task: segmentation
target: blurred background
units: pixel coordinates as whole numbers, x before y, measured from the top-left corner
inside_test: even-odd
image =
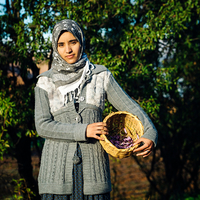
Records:
[[[86,37],[86,52],[91,62],[104,65],[110,70],[118,82],[123,88],[148,114],[158,130],[159,138],[157,146],[153,153],[147,158],[130,157],[121,160],[110,157],[112,184],[113,190],[111,195],[112,199],[161,200],[200,200],[200,132],[200,15],[200,0],[194,0],[68,0],[0,0],[0,159],[0,199],[4,200],[15,199],[39,199],[37,185],[37,178],[43,141],[37,134],[34,124],[34,89],[37,79],[37,75],[49,69],[51,62],[51,32],[56,22],[68,18],[75,20],[81,25]],[[107,101],[104,116],[115,110]]]

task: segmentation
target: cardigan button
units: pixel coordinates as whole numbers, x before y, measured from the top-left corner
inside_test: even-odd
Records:
[[[85,99],[82,95],[79,99],[80,101],[84,101]]]
[[[81,121],[81,116],[79,114],[75,119],[77,123],[80,123]]]
[[[76,164],[76,165],[81,163],[81,158],[79,158],[76,154],[73,158],[73,163]]]

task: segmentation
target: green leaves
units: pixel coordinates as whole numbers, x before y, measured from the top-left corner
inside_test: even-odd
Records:
[[[16,77],[7,78],[1,74],[0,109],[0,122],[2,134],[0,141],[2,152],[9,148],[7,144],[14,146],[9,139],[10,129],[14,128],[18,137],[24,136],[33,138],[37,136],[34,129],[33,110],[33,89],[38,71],[35,64],[44,60],[48,61],[51,48],[50,39],[44,39],[51,33],[56,22],[62,19],[70,18],[78,22],[83,29],[86,37],[86,52],[91,62],[104,65],[111,71],[116,79],[126,92],[142,106],[154,122],[159,132],[159,139],[158,148],[161,156],[160,160],[164,160],[165,170],[159,178],[150,173],[157,167],[161,171],[155,159],[151,170],[147,173],[148,179],[155,181],[152,186],[162,199],[166,198],[166,190],[170,194],[176,194],[172,198],[177,199],[176,193],[183,193],[183,191],[191,191],[199,189],[198,180],[194,178],[194,174],[199,174],[195,166],[199,166],[200,159],[196,158],[194,152],[199,152],[200,139],[198,132],[199,128],[200,74],[199,66],[200,60],[200,53],[199,49],[200,43],[200,5],[198,0],[175,1],[171,0],[137,1],[118,0],[66,1],[59,0],[53,1],[46,1],[42,0],[34,1],[24,0],[26,1],[15,1],[14,7],[10,6],[11,12],[1,16],[0,49],[0,64],[5,76],[8,70],[14,75],[13,66],[18,63],[24,86],[16,86]],[[114,109],[107,101],[104,116]],[[28,80],[27,75],[31,69],[33,73],[33,78]],[[172,163],[182,163],[178,166]],[[195,185],[196,189],[191,185]]]
[[[31,200],[34,196],[36,196],[32,190],[30,189],[32,188],[28,188],[27,185],[26,180],[23,178],[21,178],[17,180],[15,179],[12,180],[14,184],[14,193],[13,198],[16,200],[20,200],[26,198],[27,200]]]
[[[1,78],[0,83],[2,87],[1,86],[0,95],[0,149],[1,155],[0,153],[0,158],[3,159],[3,154],[12,148],[14,148],[15,144],[11,140],[11,135],[13,134],[11,131],[15,130],[17,138],[18,137],[19,138],[23,137],[24,131],[24,130],[28,130],[27,131],[26,135],[30,137],[35,137],[36,135],[35,131],[31,130],[34,124],[33,117],[33,104],[32,100],[33,96],[33,87],[19,88],[13,88],[13,87],[9,81],[4,79],[9,79],[3,75],[0,70]]]
[[[3,160],[3,156],[4,152],[8,151],[7,150],[7,148],[11,147],[9,145],[9,141],[0,139],[0,159]]]

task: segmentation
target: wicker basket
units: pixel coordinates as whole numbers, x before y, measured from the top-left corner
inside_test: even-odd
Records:
[[[138,136],[141,137],[144,133],[144,129],[142,124],[138,117],[128,112],[124,111],[117,111],[119,112],[114,112],[108,115],[103,121],[104,122],[106,122],[109,132],[109,134],[112,134],[114,129],[119,131],[125,128],[126,128],[127,134],[127,136],[130,136],[135,142],[138,138]],[[138,145],[136,145],[127,149],[119,149],[111,143],[105,135],[103,135],[99,136],[104,138],[104,141],[99,140],[101,141],[100,142],[106,152],[112,156],[118,158],[123,158],[128,157],[134,152],[132,152],[136,147],[137,149]]]

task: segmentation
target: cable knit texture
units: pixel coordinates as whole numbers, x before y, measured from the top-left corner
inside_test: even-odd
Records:
[[[40,136],[46,139],[44,144],[38,181],[40,194],[46,193],[55,194],[71,194],[73,185],[72,176],[74,154],[78,143],[80,146],[82,154],[83,170],[83,182],[84,186],[83,190],[85,195],[103,194],[111,191],[110,173],[108,156],[97,139],[87,139],[85,135],[87,125],[93,123],[102,121],[102,114],[106,97],[116,109],[130,112],[138,116],[144,126],[145,133],[143,137],[147,138],[153,141],[156,146],[157,139],[157,132],[153,124],[149,118],[139,105],[128,96],[116,82],[109,70],[102,66],[95,65],[95,69],[85,81],[79,99],[79,111],[77,114],[73,101],[71,101],[66,104],[59,94],[59,89],[54,86],[52,79],[52,71],[50,70],[40,76],[36,87],[35,88],[35,122],[37,131]]]

